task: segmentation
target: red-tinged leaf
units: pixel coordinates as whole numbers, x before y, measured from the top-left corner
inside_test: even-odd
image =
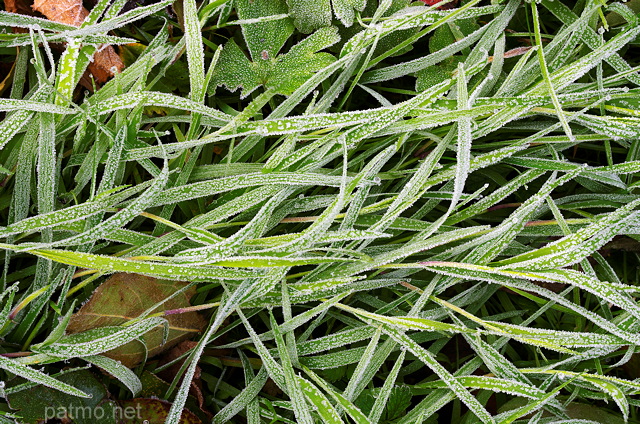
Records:
[[[456,0],[452,0],[452,1],[442,6],[437,7],[442,10],[449,9],[456,7],[458,1]],[[419,0],[421,1],[427,5],[430,6],[436,5],[438,3],[443,0]]]
[[[162,280],[135,274],[118,273],[114,275],[97,288],[87,303],[73,315],[67,329],[67,333],[77,333],[100,327],[118,326],[137,317],[152,306],[166,299],[188,283],[182,282]],[[151,357],[171,348],[180,342],[196,335],[205,326],[205,320],[196,312],[166,315],[170,327],[169,336],[165,344],[162,344],[163,328],[159,327],[146,333],[143,339],[148,351],[148,356]],[[133,341],[105,353],[105,355],[121,362],[128,367],[135,366],[145,359],[145,348],[139,341]],[[154,310],[154,312],[184,308],[190,306],[189,300],[196,290],[192,288],[166,301],[162,306]]]

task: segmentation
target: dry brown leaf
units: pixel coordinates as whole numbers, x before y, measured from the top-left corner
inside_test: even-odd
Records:
[[[159,366],[161,366],[177,359],[189,351],[195,348],[198,344],[197,342],[186,340],[175,346],[162,357],[159,362]],[[204,407],[204,397],[202,391],[201,370],[200,366],[196,366],[194,375],[190,385],[190,394],[196,398],[201,409]],[[158,372],[157,375],[166,381],[172,382],[179,372],[185,360],[183,359],[178,361],[162,371]],[[184,374],[180,379],[180,385],[184,376]]]
[[[82,0],[34,0],[32,8],[36,11],[41,13],[50,20],[74,26],[79,26],[89,14],[88,10],[83,7]],[[97,51],[94,55],[93,61],[89,65],[88,70],[99,84],[104,83],[107,79],[115,74],[114,71],[118,73],[124,69],[124,64],[112,46],[106,46]]]
[[[26,15],[35,15],[31,7],[31,0],[5,0],[4,2],[6,11],[13,13],[16,13]]]
[[[117,326],[137,317],[145,311],[185,287],[188,283],[175,281],[161,280],[150,277],[134,274],[119,273],[112,276],[95,290],[88,302],[83,305],[81,309],[72,315],[67,331],[69,333],[77,333],[100,327]],[[207,322],[196,312],[171,314],[166,316],[170,327],[169,336],[165,344],[162,344],[163,329],[158,327],[145,334],[142,339],[146,346],[149,358],[171,348],[182,341],[196,335]],[[145,356],[145,347],[138,341],[133,341],[104,354],[120,362],[129,367],[133,367],[143,361]],[[189,307],[189,300],[195,292],[194,287],[168,300],[153,312],[159,312]]]
[[[94,55],[94,61],[88,65],[89,72],[93,75],[96,81],[101,84],[116,73],[120,73],[124,69],[124,65],[121,59],[112,46],[108,45],[103,49],[97,51]]]
[[[31,16],[36,16],[41,17],[42,15],[37,12],[33,11],[31,5],[31,0],[4,0],[5,8],[7,12]],[[28,33],[27,29],[24,28],[12,27],[12,31],[15,33]]]
[[[49,20],[74,26],[79,26],[84,20],[89,13],[84,7],[81,0],[34,0],[32,8],[46,16]]]

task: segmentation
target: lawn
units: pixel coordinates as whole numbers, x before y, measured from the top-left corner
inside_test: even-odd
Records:
[[[640,221],[640,1],[577,0],[468,0],[443,2],[399,0],[92,0],[0,0],[0,377],[0,423],[136,424],[263,423],[599,424],[640,423]]]

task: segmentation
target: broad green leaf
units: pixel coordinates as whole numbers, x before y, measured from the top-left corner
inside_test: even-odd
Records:
[[[335,15],[346,27],[350,27],[353,23],[355,18],[355,11],[361,12],[365,7],[367,3],[366,0],[332,0],[332,4]],[[379,7],[382,8],[381,4]]]
[[[242,24],[242,32],[248,48],[253,62],[258,62],[264,60],[265,51],[267,57],[271,59],[277,56],[287,40],[292,34],[294,29],[290,18],[270,21],[260,22],[260,18],[285,14],[287,14],[287,6],[284,0],[237,0],[235,4],[240,19],[247,22]]]
[[[274,89],[278,92],[285,95],[290,95],[305,82],[316,72],[327,67],[335,61],[335,57],[329,53],[317,53],[321,50],[323,50],[337,43],[340,39],[337,28],[333,27],[322,28],[292,47],[287,53],[277,57],[270,72],[268,74],[265,86]]]
[[[291,48],[287,53],[278,55],[265,50],[251,61],[246,56],[237,44],[232,40],[225,45],[219,60],[220,65],[212,75],[211,87],[222,85],[232,91],[242,87],[242,96],[245,97],[257,88],[262,85],[284,95],[290,95],[303,84],[317,71],[325,68],[335,61],[334,56],[329,53],[316,53],[336,43],[339,39],[336,28],[329,27],[320,29]],[[264,128],[259,126],[260,132]]]
[[[289,13],[294,19],[294,23],[297,29],[304,33],[310,33],[320,28],[331,25],[332,15],[331,4],[331,0],[286,0],[289,7]]]
[[[82,397],[61,392],[49,387],[40,385],[11,394],[8,398],[9,405],[14,409],[16,414],[21,417],[20,422],[33,424],[65,416],[80,424],[115,424],[116,403],[108,400],[108,392],[102,383],[90,372],[84,369],[66,373],[59,376],[59,385],[69,387],[77,387],[76,392],[85,393]],[[91,415],[85,412],[92,411]]]
[[[214,91],[216,86],[224,86],[231,91],[235,91],[241,87],[243,97],[247,96],[262,84],[262,80],[253,62],[250,61],[234,40],[230,40],[224,46],[214,72],[212,78],[209,88],[210,93]]]

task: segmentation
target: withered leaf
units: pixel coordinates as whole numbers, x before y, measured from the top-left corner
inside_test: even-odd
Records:
[[[198,342],[186,340],[180,343],[164,354],[159,361],[159,365],[161,366],[174,361],[197,346]],[[204,396],[202,392],[201,370],[200,366],[196,366],[194,375],[191,382],[189,393],[196,398],[201,409],[204,407]],[[173,381],[178,374],[184,362],[183,358],[157,374],[166,381]],[[183,375],[182,375],[179,382],[182,382]]]
[[[31,16],[36,16],[41,17],[41,14],[33,10],[31,6],[31,0],[5,0],[4,3],[6,12],[14,13]],[[26,33],[29,31],[24,28],[12,27],[12,32],[17,33]]]
[[[33,10],[40,12],[50,20],[74,26],[80,26],[89,13],[87,9],[83,6],[82,0],[34,0],[33,6]],[[94,54],[93,62],[89,64],[88,70],[99,84],[103,83],[110,77],[114,75],[113,69],[120,73],[124,68],[124,64],[112,46],[104,46]]]
[[[103,49],[99,49],[94,55],[94,60],[89,64],[88,69],[98,83],[102,84],[109,78],[115,74],[114,70],[118,73],[124,69],[124,64],[121,59],[112,46],[108,45]]]
[[[123,424],[164,423],[171,408],[171,403],[158,399],[153,399],[137,398],[135,399],[121,401],[120,405],[123,412],[122,417],[118,417]],[[179,424],[203,424],[200,419],[187,409],[183,409]],[[125,412],[131,412],[128,414]]]
[[[32,8],[46,16],[50,20],[74,26],[79,26],[84,20],[89,13],[84,7],[81,0],[34,0]]]
[[[151,277],[134,274],[119,273],[112,276],[96,289],[89,300],[79,311],[72,316],[66,333],[77,333],[100,327],[120,325],[127,321],[137,317],[145,311],[185,287],[189,283],[156,279]],[[169,336],[166,343],[162,345],[163,329],[158,327],[145,334],[142,339],[147,347],[148,357],[156,355],[195,335],[202,330],[206,322],[197,312],[166,315],[170,327]],[[139,341],[133,341],[105,353],[105,355],[121,362],[128,367],[133,367],[143,361],[145,356],[145,348]],[[189,299],[196,293],[193,287],[168,300],[160,307],[153,313],[183,308],[190,306]]]
[[[31,5],[31,1],[27,0],[5,0],[4,2],[6,11],[13,13],[16,13],[26,15],[34,15],[30,5]]]
[[[143,388],[140,394],[140,398],[158,398],[163,399],[170,386],[170,384],[155,374],[145,370],[140,377]],[[199,417],[202,422],[211,422],[213,415],[207,410],[198,405],[199,401],[190,394],[187,396],[186,409],[192,412]]]

